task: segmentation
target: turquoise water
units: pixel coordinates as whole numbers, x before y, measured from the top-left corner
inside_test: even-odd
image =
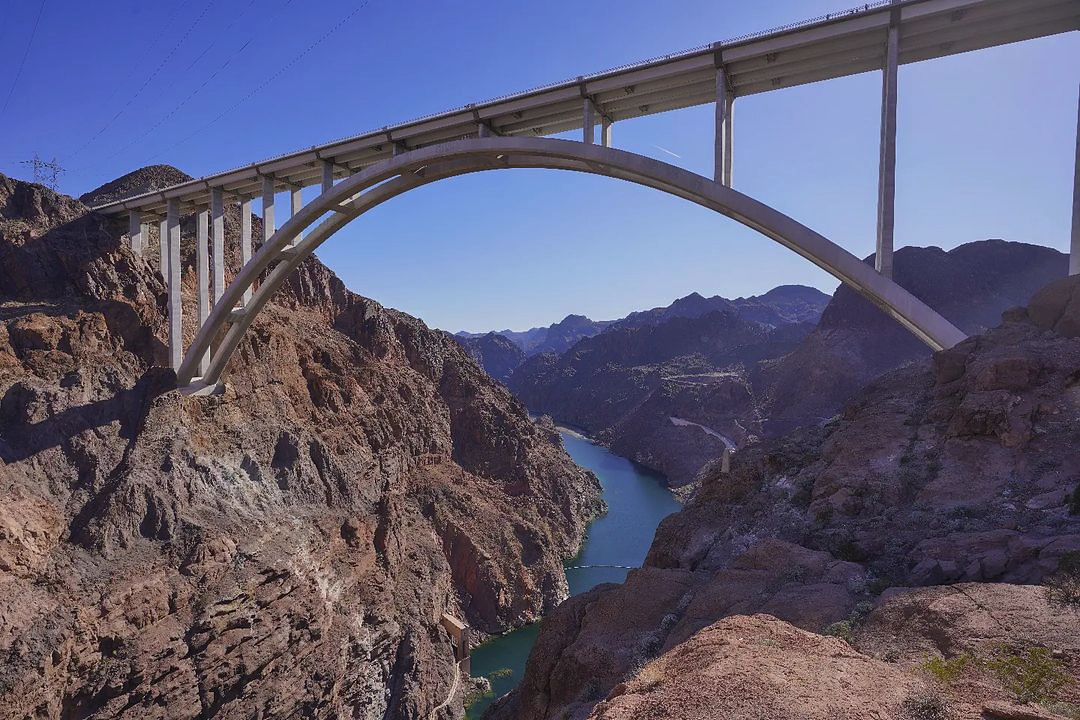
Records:
[[[584,566],[607,565],[637,567],[643,562],[659,522],[680,507],[663,485],[660,476],[616,455],[569,430],[560,429],[566,449],[577,464],[594,472],[601,482],[608,512],[590,525],[587,538],[579,555],[566,563],[570,594],[577,595],[605,582],[622,583],[625,579],[628,569]],[[471,658],[473,676],[488,676],[493,686],[493,697],[501,696],[515,687],[521,680],[529,653],[539,631],[539,622],[498,637],[474,649]],[[468,718],[478,720],[494,699],[486,697],[469,709]]]

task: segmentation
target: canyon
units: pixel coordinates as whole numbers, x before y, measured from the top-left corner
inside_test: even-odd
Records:
[[[0,176],[0,494],[0,694],[8,717],[250,717],[254,716],[461,717],[462,703],[451,640],[439,622],[444,612],[468,621],[479,639],[538,619],[569,593],[561,562],[579,549],[588,520],[602,511],[598,482],[569,459],[553,426],[531,422],[524,406],[482,371],[458,344],[413,318],[350,292],[325,266],[311,258],[262,314],[238,351],[221,396],[191,397],[172,390],[176,378],[166,365],[166,291],[156,267],[156,241],[142,257],[131,252],[119,228],[77,201],[38,186]],[[124,177],[83,200],[150,190],[187,176],[159,165]],[[183,221],[183,263],[194,263],[193,218]],[[232,248],[241,221],[235,205],[225,219]],[[195,287],[184,286],[184,314],[193,318]]]
[[[450,335],[350,291],[318,260],[307,260],[245,338],[220,397],[177,394],[165,362],[165,294],[153,242],[143,258],[130,252],[117,226],[87,210],[86,204],[186,178],[175,168],[155,165],[76,200],[0,177],[0,477],[6,502],[0,506],[0,694],[14,717],[231,717],[304,715],[460,719],[466,697],[443,614],[466,620],[477,641],[545,619],[518,686],[486,712],[489,719],[782,717],[796,704],[812,719],[863,710],[897,718],[921,700],[945,703],[961,717],[1019,717],[1020,700],[990,671],[997,653],[1047,648],[1067,678],[1078,676],[1075,610],[1050,601],[1048,590],[1080,554],[1079,461],[1080,287],[1064,276],[1062,254],[1020,243],[985,241],[953,249],[905,248],[896,254],[898,280],[970,333],[970,340],[934,356],[862,299],[841,287],[832,298],[797,285],[734,301],[697,295],[601,324],[573,318],[526,350],[500,334]],[[564,562],[576,555],[603,505],[597,476],[574,465],[551,418],[583,428],[610,450],[663,473],[686,505],[661,522],[641,569],[570,598]],[[927,681],[927,657],[948,663],[967,656],[982,658],[944,688]],[[1074,685],[1063,684],[1047,699],[1064,708],[1080,706]],[[183,263],[193,264],[193,219],[183,219]],[[184,313],[195,314],[195,287],[184,286]],[[225,218],[233,240],[241,220],[234,205]],[[960,271],[974,263],[985,280]],[[697,702],[704,687],[717,701]]]
[[[837,413],[843,403],[870,380],[893,368],[930,355],[928,348],[854,291],[841,285],[832,298],[810,287],[780,286],[760,296],[730,300],[693,293],[666,306],[632,313],[609,324],[561,353],[534,353],[510,371],[513,360],[492,360],[492,371],[536,414],[547,414],[561,422],[584,430],[617,453],[664,474],[670,487],[685,497],[700,470],[727,447],[734,450],[804,425],[822,423]],[[895,255],[896,280],[967,333],[980,333],[996,324],[1002,311],[1025,304],[1041,286],[1066,274],[1067,257],[1053,249],[1022,243],[990,240],[965,243],[947,252],[939,248],[903,247]]]
[[[950,717],[1059,717],[1049,707],[1075,714],[1080,700],[1077,610],[1038,585],[1074,587],[1080,580],[1080,458],[1074,450],[1080,440],[1080,280],[1056,280],[1032,298],[1028,309],[1009,309],[998,326],[951,349],[888,372],[849,399],[835,418],[753,444],[735,454],[728,473],[717,463],[707,464],[687,505],[661,523],[643,568],[631,572],[624,584],[600,586],[561,605],[543,624],[521,685],[489,712],[489,718],[822,718],[842,716],[922,717],[905,713],[925,700],[949,708]],[[1052,652],[1052,667],[1063,679],[1039,708],[1017,705],[1033,701],[1017,695],[993,668],[1016,667]],[[947,683],[936,683],[926,667],[951,667],[963,665]]]

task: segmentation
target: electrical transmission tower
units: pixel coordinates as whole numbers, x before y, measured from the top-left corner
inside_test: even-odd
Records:
[[[50,161],[44,161],[35,153],[33,159],[24,161],[20,163],[32,167],[33,171],[33,179],[35,183],[44,185],[54,191],[58,189],[58,184],[59,176],[66,170],[59,165],[55,157]]]

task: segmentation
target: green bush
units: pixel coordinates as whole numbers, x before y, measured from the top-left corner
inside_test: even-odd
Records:
[[[822,634],[828,636],[837,637],[844,640],[849,644],[852,644],[854,640],[854,626],[850,620],[843,620],[831,624],[825,627]]]
[[[993,672],[1004,688],[1014,695],[1015,699],[1021,703],[1044,702],[1053,698],[1054,694],[1070,680],[1063,663],[1053,657],[1049,649],[1041,647],[1033,647],[1020,654],[1013,653],[1006,648],[1000,648],[994,657],[986,661],[986,667]]]
[[[968,653],[963,653],[951,659],[936,657],[931,658],[922,664],[921,668],[943,684],[949,685],[959,678],[973,661],[973,657]]]

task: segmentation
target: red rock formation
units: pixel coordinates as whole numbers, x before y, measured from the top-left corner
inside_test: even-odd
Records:
[[[452,340],[399,313],[351,293],[319,262],[310,259],[253,325],[226,374],[224,396],[194,399],[172,391],[173,373],[155,366],[165,358],[164,287],[155,269],[156,243],[139,259],[119,239],[120,229],[69,198],[0,177],[0,638],[0,696],[6,717],[426,717],[444,700],[454,678],[452,648],[437,621],[445,610],[465,618],[483,633],[533,620],[566,596],[561,559],[578,549],[586,520],[598,509],[598,483],[571,463],[552,429],[531,423],[523,406],[481,371]],[[231,207],[227,225],[232,248],[239,217]],[[184,286],[187,318],[193,315],[193,285]],[[460,716],[460,698],[439,716]],[[123,186],[144,187],[151,181],[134,177]]]
[[[1060,674],[1080,678],[1080,640],[1075,613],[1048,605],[1043,587],[991,584],[966,584],[948,587],[895,591],[869,614],[852,638],[852,643],[803,631],[767,615],[733,616],[714,623],[634,672],[630,678],[614,687],[593,709],[588,720],[727,720],[731,718],[767,718],[771,720],[866,718],[981,720],[988,718],[1015,720],[1065,720],[1055,710],[1077,713],[1080,686],[1065,684],[1041,702],[1020,703],[993,671],[993,659],[1005,651],[1020,659],[1031,646],[1048,650]],[[928,658],[949,658],[957,675],[943,682],[926,669]]]

